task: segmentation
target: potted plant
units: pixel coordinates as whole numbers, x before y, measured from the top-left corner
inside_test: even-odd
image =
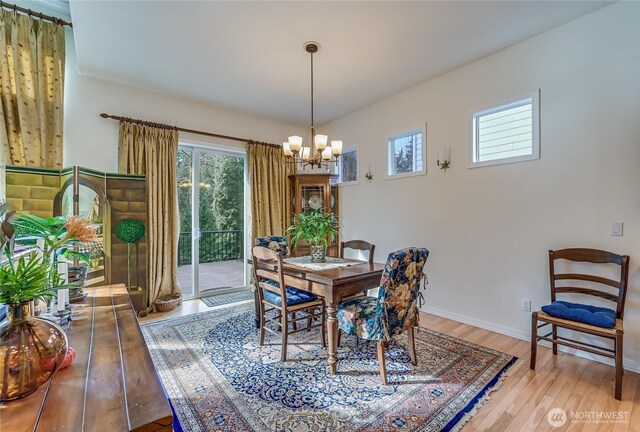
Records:
[[[333,213],[326,213],[321,209],[295,214],[293,223],[287,230],[291,237],[292,244],[296,246],[301,243],[308,243],[310,246],[311,262],[326,262],[326,249],[331,241],[338,235],[339,229],[339,224]]]
[[[47,320],[32,316],[33,300],[37,298],[52,298],[57,290],[69,287],[57,272],[54,262],[56,250],[71,242],[89,240],[91,232],[88,222],[73,218],[66,220],[48,220],[47,224],[51,229],[44,242],[52,247],[44,250],[28,247],[17,253],[14,248],[16,233],[15,227],[28,225],[31,217],[21,216],[22,223],[11,221],[13,215],[8,210],[8,204],[1,204],[0,209],[0,303],[6,304],[8,308],[7,321],[0,325],[0,402],[21,398],[33,392],[41,385],[48,381],[64,361],[68,348],[66,336],[63,330],[57,325]],[[30,227],[36,231],[42,228],[41,221]]]

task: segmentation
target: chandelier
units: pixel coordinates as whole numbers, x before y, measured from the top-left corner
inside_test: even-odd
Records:
[[[304,44],[305,51],[310,54],[311,84],[311,119],[310,130],[306,138],[310,135],[311,139],[307,141],[309,145],[305,145],[303,138],[299,136],[289,136],[287,141],[283,143],[283,150],[284,154],[287,158],[287,162],[300,166],[303,170],[308,166],[322,168],[323,164],[328,169],[330,163],[336,163],[342,152],[343,143],[339,140],[332,140],[328,146],[328,135],[316,134],[314,123],[314,97],[313,54],[319,50],[319,44],[315,42],[308,42]]]

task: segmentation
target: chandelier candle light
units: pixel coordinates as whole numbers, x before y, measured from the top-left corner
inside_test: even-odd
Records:
[[[314,123],[314,107],[313,54],[319,50],[319,44],[315,42],[308,42],[304,44],[305,50],[310,54],[311,60],[311,118],[310,131],[311,139],[308,146],[304,146],[303,138],[299,136],[289,136],[287,141],[283,143],[283,150],[288,162],[299,166],[303,171],[307,166],[320,168],[325,167],[328,171],[329,163],[336,163],[342,152],[343,142],[339,140],[332,140],[328,146],[328,135],[316,134]]]

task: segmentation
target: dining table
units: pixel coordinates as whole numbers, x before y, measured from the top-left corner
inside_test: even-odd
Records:
[[[321,264],[311,268],[292,262],[299,258],[286,257],[283,261],[283,270],[286,286],[300,289],[324,298],[327,312],[328,352],[328,363],[330,374],[335,375],[337,371],[337,340],[338,336],[337,307],[345,298],[379,286],[380,279],[384,268],[384,264],[357,260],[344,260],[332,257],[331,262],[344,262],[345,266],[337,267],[329,265],[323,269]],[[256,325],[259,326],[258,298],[256,292]]]

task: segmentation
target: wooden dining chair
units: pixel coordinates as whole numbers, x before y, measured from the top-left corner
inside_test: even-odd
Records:
[[[363,240],[350,240],[352,241],[341,242],[340,247],[340,258],[344,258],[344,249],[352,249],[357,250],[364,251],[368,252],[368,262],[373,263],[375,249],[375,245]]]
[[[363,240],[353,240],[345,242],[341,242],[339,254],[340,258],[344,258],[344,249],[351,249],[368,252],[368,260],[369,264],[373,263],[375,249],[375,245]],[[377,288],[373,288],[373,289],[366,291],[356,293],[343,298],[343,301],[347,301],[352,299],[359,298],[369,295],[373,297],[377,297]],[[341,343],[341,333],[338,329],[337,346],[340,347]]]
[[[629,268],[629,256],[616,254],[601,250],[581,248],[549,251],[550,288],[552,304],[544,306],[538,311],[532,313],[532,324],[530,368],[535,370],[537,349],[537,342],[543,340],[552,343],[553,354],[557,356],[557,346],[561,345],[614,359],[616,372],[615,383],[615,398],[621,400],[623,365],[623,319]],[[615,280],[598,275],[570,272],[556,272],[556,263],[559,259],[569,263],[590,263],[597,266],[590,266],[594,271],[598,267],[604,269],[615,265],[619,266],[619,277]],[[613,349],[600,346],[558,335],[558,327],[602,337],[613,341]],[[615,310],[586,304],[557,301],[557,294],[566,294],[598,297],[615,303]],[[538,335],[538,329],[551,325],[551,331],[543,336]]]
[[[417,359],[415,347],[414,329],[418,324],[418,308],[417,304],[423,271],[429,252],[426,248],[419,248],[411,247],[389,254],[381,279],[379,292],[377,298],[366,297],[347,301],[339,305],[337,315],[339,330],[366,340],[377,340],[377,349],[380,368],[380,377],[383,384],[387,384],[386,366],[384,353],[386,345],[392,336],[407,332],[409,343],[409,356],[413,365],[417,365]]]
[[[259,301],[260,335],[260,346],[264,345],[265,330],[275,334],[281,333],[282,340],[281,361],[286,362],[288,336],[293,333],[321,326],[321,339],[322,347],[326,346],[325,332],[326,320],[326,313],[324,300],[309,292],[290,287],[285,288],[282,257],[282,253],[260,246],[255,246],[252,250],[252,258],[253,270]],[[277,321],[280,326],[280,332],[267,327],[267,322]],[[306,327],[297,326],[290,331],[289,323],[295,323],[302,320],[308,323]],[[267,318],[266,313],[276,309],[276,316],[272,318]],[[306,312],[307,316],[298,318],[292,314],[296,312]],[[315,318],[319,319],[319,324],[312,324]]]

